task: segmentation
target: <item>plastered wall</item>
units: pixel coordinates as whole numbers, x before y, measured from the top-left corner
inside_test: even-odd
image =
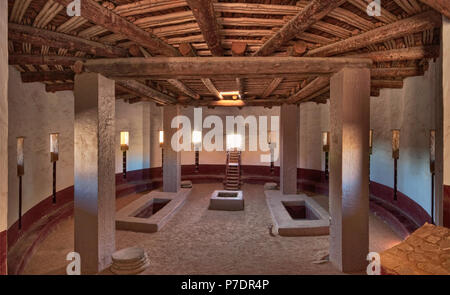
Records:
[[[17,137],[24,136],[24,159],[25,173],[23,177],[23,205],[22,212],[24,213],[44,199],[52,194],[52,164],[50,160],[50,133],[59,133],[59,159],[57,163],[57,180],[56,185],[58,191],[73,185],[73,141],[74,135],[73,131],[74,113],[74,97],[71,91],[52,93],[45,92],[45,86],[41,83],[32,83],[22,84],[20,74],[14,67],[9,67],[8,100],[9,106],[8,173],[9,192],[8,215],[8,226],[12,225],[18,218],[19,179],[17,175]]]
[[[7,20],[7,8],[8,4],[7,1],[1,1],[0,6],[0,86],[1,84],[0,91],[0,233],[4,231],[7,227],[7,214],[8,180],[7,172],[8,159],[7,142],[8,134],[8,104],[7,99],[8,89],[7,85],[8,81],[8,59]],[[1,251],[3,245],[0,244],[0,249]],[[0,255],[4,254],[0,251]],[[2,266],[1,260],[0,262],[0,266]],[[0,273],[2,272],[2,269],[0,268]]]

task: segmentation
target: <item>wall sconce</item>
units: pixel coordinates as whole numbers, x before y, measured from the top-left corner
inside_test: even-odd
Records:
[[[322,143],[323,151],[325,154],[325,178],[328,179],[329,177],[329,159],[330,141],[330,132],[325,131],[323,132],[322,133]]]
[[[370,129],[369,132],[369,166],[368,164],[369,168],[369,174],[368,172],[369,178],[369,184],[370,182],[370,162],[372,153],[373,141],[373,129]]]
[[[274,149],[276,144],[276,140],[275,136],[276,136],[275,132],[271,131],[268,132],[267,140],[270,150],[270,161],[271,159],[270,166],[270,171],[273,176],[274,174]]]
[[[19,225],[19,229],[21,229],[22,225],[22,219],[21,221],[22,215],[22,177],[24,174],[24,137],[18,137],[17,140],[17,174],[19,178],[19,219],[18,221]]]
[[[398,129],[393,129],[392,132],[392,156],[394,160],[394,200],[397,200],[397,162],[399,158],[400,137],[400,130]]]
[[[431,183],[431,221],[433,225],[434,223],[434,193],[435,167],[436,147],[436,130],[430,130],[430,163]]]
[[[126,155],[129,148],[129,132],[125,131],[121,131],[123,132],[120,132],[120,141],[121,149],[123,153],[123,179],[126,179],[127,175],[127,155]]]
[[[57,203],[56,202],[56,162],[58,161],[59,157],[59,144],[58,140],[59,134],[57,133],[51,133],[50,136],[50,159],[52,164],[53,162],[53,171],[52,178],[53,176],[52,188],[53,204]]]
[[[195,155],[195,172],[198,173],[199,171],[199,150],[201,146],[202,138],[202,132],[197,130],[194,130],[192,133],[192,141],[194,145]]]
[[[164,132],[165,131],[161,130],[159,132],[159,143],[161,150],[161,171],[163,170],[164,158],[164,147],[163,149],[164,141]]]

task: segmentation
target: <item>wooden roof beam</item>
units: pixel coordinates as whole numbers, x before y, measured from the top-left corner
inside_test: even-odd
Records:
[[[273,79],[267,87],[266,87],[261,96],[263,98],[265,98],[271,95],[276,89],[283,80],[283,78],[276,78],[274,79]]]
[[[53,65],[72,66],[78,61],[83,61],[86,59],[77,57],[63,56],[52,56],[30,55],[23,55],[13,54],[9,56],[9,64],[12,65]]]
[[[176,103],[177,99],[173,97],[159,91],[151,87],[137,81],[131,80],[125,81],[116,81],[116,85],[128,92],[140,97],[152,99],[156,102],[164,104],[169,104]]]
[[[448,18],[450,18],[450,5],[448,1],[449,0],[418,0],[425,4],[433,8],[440,13]]]
[[[346,55],[346,57],[371,58],[375,62],[388,62],[392,61],[413,60],[417,60],[431,58],[438,58],[440,53],[440,47],[435,45],[431,46],[421,46],[381,51],[376,51],[372,52],[357,54]]]
[[[173,47],[152,34],[147,32],[110,10],[92,0],[82,0],[81,3],[81,16],[95,24],[101,26],[114,33],[122,35],[128,39],[137,43],[148,49],[152,52],[167,56],[179,56],[178,51]],[[73,0],[54,0],[66,7]]]
[[[65,34],[42,29],[34,28],[33,27],[9,23],[8,26],[8,38],[10,40],[22,43],[29,43],[38,46],[46,46],[67,49],[73,51],[80,51],[97,56],[108,57],[127,57],[127,52],[124,48],[115,47]]]
[[[254,53],[254,56],[266,56],[271,54],[274,52],[284,44],[292,39],[306,30],[312,25],[327,15],[331,11],[346,1],[344,0],[313,0],[275,34],[261,46],[259,50]]]
[[[328,86],[330,83],[330,77],[328,76],[319,76],[313,80],[308,84],[293,95],[291,96],[287,99],[289,103],[298,103],[312,96],[316,93]]]
[[[217,21],[213,4],[213,1],[207,0],[187,0],[187,2],[192,11],[204,38],[213,56],[223,56],[223,49],[221,43],[221,39],[219,30],[219,26]]]
[[[233,42],[231,46],[232,55],[235,56],[244,56],[247,48],[247,43],[243,42]],[[241,98],[245,98],[245,93],[244,89],[245,79],[241,78],[236,78],[236,85],[239,92]]]
[[[74,80],[74,72],[70,71],[42,71],[40,72],[21,72],[21,78],[23,83],[39,82],[65,80]]]
[[[80,70],[101,73],[108,77],[116,79],[126,79],[138,77],[149,79],[156,77],[170,79],[174,78],[187,77],[209,78],[222,76],[247,77],[254,75],[264,75],[278,77],[291,74],[299,75],[303,74],[314,75],[325,75],[335,73],[344,67],[363,68],[371,67],[372,63],[371,59],[333,58],[278,57],[274,58],[259,57],[155,57],[153,58],[128,58],[106,59],[92,59],[88,60],[83,63],[78,63]]]
[[[350,38],[309,51],[305,56],[331,56],[355,50],[392,39],[435,28],[441,26],[441,18],[440,14],[434,11],[428,11],[423,13],[383,26]]]

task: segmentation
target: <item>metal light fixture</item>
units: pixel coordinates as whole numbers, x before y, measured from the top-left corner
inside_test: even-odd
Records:
[[[163,149],[164,141],[164,132],[165,131],[161,130],[159,132],[159,143],[161,150],[161,170],[163,170],[164,158],[164,147]]]
[[[120,132],[120,141],[121,149],[123,153],[123,178],[126,179],[127,175],[127,155],[126,155],[129,148],[129,132],[125,131],[121,131],[123,132]]]
[[[325,154],[325,178],[328,179],[329,177],[329,167],[328,169],[329,163],[329,159],[330,141],[330,133],[329,131],[325,131],[323,132],[322,133],[322,145],[323,151]]]
[[[202,138],[202,132],[197,130],[193,130],[192,135],[192,141],[194,146],[195,156],[195,172],[198,173],[199,171],[199,150],[201,146]]]
[[[434,225],[434,190],[435,170],[436,150],[436,130],[430,130],[430,163],[431,183],[431,221]]]
[[[394,200],[397,200],[397,162],[399,158],[400,137],[400,130],[398,129],[393,129],[392,132],[392,156],[394,160]]]
[[[22,227],[22,219],[21,221],[22,215],[22,177],[24,174],[24,137],[18,137],[17,140],[17,174],[19,178],[19,221],[18,219],[19,229],[23,228]]]
[[[369,132],[369,166],[368,164],[369,168],[369,174],[368,172],[369,178],[369,184],[370,182],[370,162],[372,153],[373,143],[373,129],[370,129]]]
[[[51,162],[53,165],[53,172],[52,193],[53,199],[52,197],[52,201],[55,205],[56,201],[56,162],[58,161],[59,157],[59,144],[58,140],[59,138],[59,134],[57,133],[51,133],[50,136],[50,158]]]
[[[274,150],[276,142],[275,137],[275,132],[271,131],[268,132],[267,140],[270,150],[270,171],[273,176],[274,173]]]

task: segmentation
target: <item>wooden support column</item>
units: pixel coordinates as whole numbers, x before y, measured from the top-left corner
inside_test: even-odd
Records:
[[[115,82],[97,73],[84,73],[75,77],[75,87],[74,92],[75,98],[74,171],[74,208],[75,230],[75,251],[81,255],[81,271],[85,274],[96,273],[106,268],[111,262],[111,255],[115,250],[115,155],[114,151],[115,137]]]
[[[8,194],[8,102],[7,98],[8,94],[8,14],[8,1],[1,1],[0,6],[0,139],[0,194],[0,275],[7,274],[7,238]]]
[[[299,113],[298,105],[294,104],[283,104],[280,109],[280,147],[279,151],[280,155],[280,189],[283,194],[297,194],[297,170],[298,148],[298,139]]]
[[[172,128],[171,125],[174,118],[180,114],[180,110],[178,105],[172,105],[168,106],[164,106],[163,113],[164,142],[163,146],[164,150],[163,169],[163,192],[178,192],[180,188],[181,182],[181,161],[180,152],[175,150],[178,147],[172,145],[172,139],[173,135],[177,132],[178,128]],[[177,145],[178,143],[173,142]]]
[[[369,183],[368,166],[369,153],[370,97],[370,69],[364,69],[344,68],[333,76],[330,83],[330,124],[331,128],[330,157],[330,174],[329,191],[331,223],[330,228],[330,261],[340,270],[346,272],[360,271],[366,268],[368,264],[366,258],[368,253],[369,233],[368,223],[369,201]]]
[[[441,41],[442,51],[442,87],[443,91],[442,95],[443,103],[443,146],[443,188],[442,201],[436,204],[436,215],[439,219],[439,224],[450,227],[450,86],[449,82],[450,76],[450,19],[443,17],[442,36]],[[437,162],[440,159],[436,158]]]

